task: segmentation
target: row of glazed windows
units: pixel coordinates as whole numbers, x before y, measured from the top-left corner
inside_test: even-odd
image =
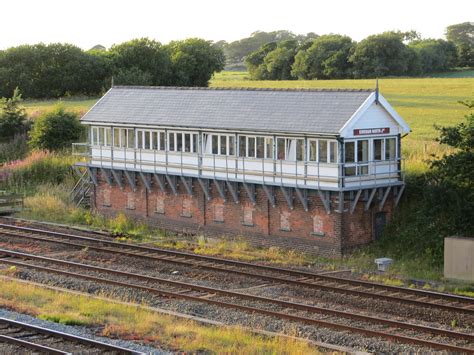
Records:
[[[305,156],[305,139],[296,138],[276,137],[276,143],[274,137],[264,136],[239,135],[227,134],[202,133],[202,153],[207,154],[244,157],[298,161],[308,161],[326,163],[338,163],[338,143],[334,140],[308,138],[307,143],[307,150]],[[199,137],[197,133],[188,133],[173,131],[146,130],[122,128],[98,127],[92,127],[91,134],[91,142],[93,146],[105,146],[123,148],[179,152],[198,153]],[[355,163],[360,164],[372,160],[379,161],[396,159],[398,155],[396,143],[396,138],[377,138],[346,141],[344,145],[344,162],[348,164]]]

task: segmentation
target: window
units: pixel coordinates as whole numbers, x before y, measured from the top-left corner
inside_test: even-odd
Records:
[[[241,157],[245,157],[246,155],[246,137],[244,136],[240,136],[239,139],[239,156]]]
[[[368,140],[359,140],[357,143],[357,161],[360,162],[368,162],[369,159],[368,158],[369,154],[368,149],[369,145],[368,144]]]
[[[183,140],[182,138],[183,134],[179,133],[175,133],[176,137],[176,151],[180,151],[179,152],[183,151]]]
[[[174,151],[176,150],[175,141],[175,133],[169,133],[168,136],[168,144],[169,142],[168,150],[170,151]]]
[[[344,162],[346,163],[350,163],[355,162],[355,142],[345,142],[344,156],[345,158]]]
[[[256,158],[262,158],[273,159],[273,138],[269,137],[256,136],[239,136],[239,156],[243,157]]]
[[[329,162],[332,163],[336,163],[337,161],[337,142],[331,141],[329,143]]]
[[[203,134],[203,149],[205,154],[226,155],[230,156],[235,155],[235,135],[213,134]],[[197,140],[197,134],[195,138]]]
[[[315,140],[310,140],[309,143],[309,153],[308,160],[311,161],[317,161],[316,156],[317,158],[317,145],[316,147],[317,141]]]
[[[247,157],[255,157],[255,155],[256,149],[255,151],[256,138],[254,137],[248,137],[247,142]]]
[[[394,138],[388,138],[386,139],[385,140],[385,160],[392,160],[396,159],[396,139]]]
[[[369,158],[369,147],[368,140],[357,140],[359,141],[345,142],[345,161],[346,165],[344,169],[345,176],[364,175],[368,174],[369,172],[368,162]]]
[[[198,151],[198,134],[192,134],[192,152],[197,153]]]
[[[390,160],[395,160],[397,157],[397,149],[396,142],[397,142],[396,138],[383,138],[379,139],[373,139],[373,158],[375,161]]]
[[[317,139],[308,139],[308,161],[316,161],[322,163],[337,163],[337,142],[323,139],[315,140]]]
[[[168,132],[168,148],[170,152],[178,152],[197,153],[197,143],[198,135],[193,133],[175,132]],[[160,146],[165,145],[160,142]],[[161,132],[160,134],[160,140],[161,138]],[[164,133],[163,136],[164,139]]]
[[[159,149],[163,151],[165,150],[165,132],[160,132],[159,135]]]
[[[264,137],[257,137],[256,140],[257,147],[256,150],[256,157],[259,158],[264,158],[265,156],[265,141]]]
[[[112,144],[112,132],[111,128],[107,127],[92,127],[91,134],[91,139],[92,145],[97,146],[111,146]]]
[[[184,151],[187,152],[191,152],[191,134],[184,134]]]
[[[328,144],[327,140],[319,140],[318,143],[318,156],[319,162],[326,163],[328,160]]]
[[[278,159],[283,160],[289,160],[296,161],[294,160],[303,161],[304,159],[304,150],[305,148],[304,139],[284,138],[277,138],[277,155]]]
[[[156,150],[164,150],[164,132],[160,132],[152,130],[147,130],[137,129],[137,149]]]
[[[374,139],[373,144],[374,160],[377,161],[383,160],[382,159],[383,154],[382,151],[382,144],[384,140],[382,139]]]
[[[235,155],[235,136],[228,136],[229,141],[228,150],[228,155],[232,156]]]
[[[123,148],[127,148],[134,149],[135,147],[135,134],[134,129],[116,128],[114,128],[114,135],[113,139],[114,143],[114,147]]]
[[[299,161],[303,161],[305,160],[305,156],[304,152],[305,148],[304,139],[297,139],[296,142],[296,160]]]
[[[273,138],[265,138],[265,157],[268,159],[273,159]]]
[[[227,136],[219,136],[220,140],[220,154],[223,155],[227,155]]]

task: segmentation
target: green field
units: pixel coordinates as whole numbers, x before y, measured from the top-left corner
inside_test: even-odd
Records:
[[[412,128],[412,133],[405,138],[403,146],[408,170],[420,170],[424,168],[423,161],[429,158],[430,154],[440,154],[445,150],[432,140],[438,135],[433,125],[453,125],[462,121],[468,110],[457,102],[474,98],[474,78],[410,78],[394,79],[379,79],[379,85],[381,92],[389,101]],[[337,80],[289,81],[257,81],[249,80],[247,72],[224,72],[216,75],[211,82],[211,87],[304,88],[375,88],[375,80]],[[67,107],[84,113],[95,103],[96,99],[66,99],[61,100]],[[26,100],[27,111],[34,116],[39,112],[52,106],[58,100],[32,101]]]

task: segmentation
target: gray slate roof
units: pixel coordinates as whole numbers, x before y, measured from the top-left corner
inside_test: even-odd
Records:
[[[291,133],[336,134],[373,91],[365,90],[327,90],[287,89],[247,89],[201,88],[153,87],[113,87],[81,120],[85,123],[134,124],[139,125],[166,126],[212,129],[282,132]]]

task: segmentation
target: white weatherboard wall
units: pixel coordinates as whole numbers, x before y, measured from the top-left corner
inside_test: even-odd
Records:
[[[363,114],[362,116],[350,125],[348,126],[348,130],[347,134],[344,138],[356,138],[360,139],[366,136],[363,135],[354,136],[353,131],[355,129],[386,128],[390,128],[390,132],[386,134],[382,134],[378,136],[395,136],[402,132],[402,128],[400,126],[382,106],[381,104],[377,104],[374,102]]]
[[[444,275],[446,278],[462,280],[474,283],[474,238],[449,237],[445,238],[444,247]]]

